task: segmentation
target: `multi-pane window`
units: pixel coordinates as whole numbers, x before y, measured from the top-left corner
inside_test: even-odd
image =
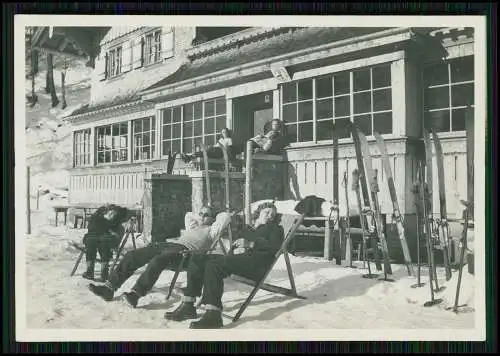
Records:
[[[155,148],[155,132],[156,134],[155,125],[155,116],[139,119],[134,120],[132,124],[133,130],[133,160],[146,160],[154,158]]]
[[[144,44],[143,61],[144,65],[147,65],[157,63],[161,61],[161,30],[159,30],[148,34],[144,36]]]
[[[165,109],[163,112],[162,133],[162,154],[166,155],[170,152],[191,152],[196,151],[201,143],[208,146],[216,143],[218,134],[226,125],[226,100],[223,98],[206,100]]]
[[[424,92],[424,126],[428,129],[433,128],[438,132],[462,131],[465,130],[466,116],[467,110],[471,110],[471,114],[473,113],[474,101],[474,60],[473,56],[469,56],[450,60],[426,67],[423,72]]]
[[[74,167],[89,165],[91,164],[91,148],[92,150],[91,141],[91,129],[87,129],[83,130],[77,131],[74,134]]]
[[[122,71],[122,47],[120,46],[112,49],[108,51],[107,55],[106,64],[107,67],[106,74],[108,78],[113,77],[119,75]]]
[[[337,128],[342,129],[344,123],[351,121],[355,122],[366,135],[372,135],[374,131],[384,134],[392,133],[392,110],[391,69],[390,64],[352,71],[348,71],[285,84],[281,86],[282,98],[282,116],[286,123],[286,131],[291,142],[302,142],[328,140],[332,138],[334,121]]]
[[[168,108],[163,110],[162,135],[162,154],[165,155],[172,154],[175,152],[181,152],[181,146],[182,138],[181,140],[182,124],[182,106],[176,106],[178,107]]]
[[[128,161],[128,122],[123,122],[121,123],[117,123],[96,128],[97,136],[97,163],[106,163]]]

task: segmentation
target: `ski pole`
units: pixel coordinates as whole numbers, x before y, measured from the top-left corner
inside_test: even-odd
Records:
[[[424,303],[424,307],[429,307],[441,303],[443,299],[435,299],[433,285],[433,279],[435,279],[437,284],[437,276],[433,272],[433,268],[434,262],[432,248],[431,234],[427,212],[427,206],[425,190],[421,189],[422,190],[423,212],[425,223],[426,229],[427,251],[429,266],[429,280],[431,295],[431,300]],[[423,182],[420,183],[423,185]]]
[[[421,214],[419,200],[419,178],[418,178],[412,189],[412,192],[415,196],[416,215],[417,223],[417,284],[410,286],[413,288],[418,288],[424,285],[421,281],[421,273],[420,250],[420,240],[422,235],[421,222]],[[417,174],[420,167],[420,164],[418,169],[417,167]]]
[[[468,203],[461,201],[466,207],[464,211],[464,227],[462,232],[462,236],[461,240],[462,244],[460,253],[459,266],[459,271],[454,306],[446,309],[453,309],[453,312],[457,313],[459,307],[466,306],[466,304],[458,306],[459,301],[459,297],[463,272],[463,268],[465,256],[465,252],[467,247],[467,233],[468,229],[469,211]]]

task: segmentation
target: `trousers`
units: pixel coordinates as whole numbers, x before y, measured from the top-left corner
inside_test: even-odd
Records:
[[[147,266],[136,282],[133,288],[139,296],[144,296],[150,291],[158,279],[161,273],[165,269],[176,269],[182,258],[181,252],[187,249],[185,246],[173,243],[166,243],[162,244],[153,244],[127,253],[123,258],[115,269],[110,273],[109,281],[115,291],[121,287],[125,281],[133,275],[136,270],[147,264]]]
[[[112,249],[116,247],[117,241],[114,237],[110,236],[96,236],[90,235],[83,238],[83,242],[86,247],[86,261],[91,262],[95,262],[97,255],[98,251],[102,262],[109,262],[112,258]]]
[[[187,273],[187,285],[184,296],[196,298],[202,295],[202,304],[211,305],[222,309],[222,297],[224,289],[224,279],[233,274],[248,278],[257,281],[266,273],[269,264],[272,260],[272,255],[256,253],[251,252],[239,255],[208,255],[193,257],[189,265]]]

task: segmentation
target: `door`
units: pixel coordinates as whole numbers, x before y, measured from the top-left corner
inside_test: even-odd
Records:
[[[265,108],[267,109],[263,109],[254,111],[253,118],[253,132],[254,136],[258,134],[264,134],[264,128],[265,124],[272,120],[273,116],[273,109],[271,108]]]

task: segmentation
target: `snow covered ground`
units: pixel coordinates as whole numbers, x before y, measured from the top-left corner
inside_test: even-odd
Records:
[[[335,334],[342,330],[356,329],[360,332],[350,337],[356,339],[363,339],[363,332],[373,328],[382,331],[410,329],[410,337],[419,331],[433,329],[438,332],[473,329],[475,321],[474,300],[474,280],[465,267],[460,303],[469,305],[463,312],[456,314],[444,308],[453,304],[455,292],[457,271],[449,282],[445,282],[443,270],[439,269],[440,284],[446,288],[435,296],[444,300],[442,304],[428,308],[422,306],[430,298],[426,267],[422,271],[422,278],[426,285],[416,289],[410,288],[417,280],[408,276],[403,266],[393,265],[395,283],[361,278],[361,274],[367,273],[366,268],[350,269],[319,258],[291,256],[297,291],[308,299],[300,300],[260,291],[238,322],[232,324],[230,319],[225,318],[225,328],[233,331],[277,329],[301,329],[304,335],[314,329],[336,329]],[[131,335],[138,335],[149,328],[158,331],[167,329],[188,330],[189,322],[168,322],[163,317],[165,311],[170,310],[180,302],[180,294],[176,290],[169,301],[165,300],[173,272],[164,271],[152,292],[140,300],[138,308],[134,309],[120,301],[120,294],[129,289],[143,269],[139,270],[117,293],[114,301],[107,303],[93,295],[87,288],[89,282],[80,276],[85,267],[83,261],[74,277],[69,276],[79,252],[69,246],[69,241],[79,241],[85,231],[67,226],[53,226],[54,215],[51,205],[60,203],[59,198],[51,200],[44,196],[40,202],[40,210],[32,212],[32,234],[24,236],[26,276],[24,295],[18,299],[19,304],[25,298],[26,328],[31,329],[55,331],[54,337],[72,329],[86,330],[93,329],[107,330],[108,334],[120,329],[125,333],[133,329],[139,329]],[[250,287],[227,279],[223,301],[226,314],[234,315],[250,291]],[[280,260],[267,281],[280,285],[289,286],[284,260]],[[177,283],[179,287],[185,285],[185,273],[181,273]],[[161,340],[168,340],[173,334],[166,334]],[[101,339],[106,337],[104,333],[99,332]],[[270,340],[277,336],[268,334]],[[144,244],[139,238],[138,245]],[[79,330],[73,330],[75,336]]]

